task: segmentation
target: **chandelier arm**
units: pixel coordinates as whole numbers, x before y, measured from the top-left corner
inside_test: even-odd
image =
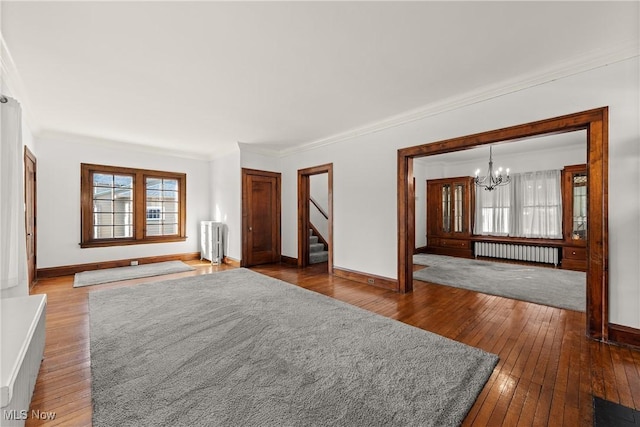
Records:
[[[485,188],[485,190],[490,191],[494,190],[496,187],[504,185],[510,183],[511,179],[509,175],[509,169],[507,169],[507,173],[506,178],[503,176],[501,170],[494,174],[492,155],[492,146],[490,146],[490,156],[487,174],[481,179],[479,175],[479,168],[476,172],[476,176],[474,180],[476,186]],[[488,178],[488,184],[486,182]]]

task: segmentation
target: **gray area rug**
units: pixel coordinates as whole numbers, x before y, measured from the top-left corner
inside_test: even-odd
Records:
[[[89,293],[93,426],[384,426],[452,426],[460,424],[495,367],[498,356],[243,268],[218,273]]]
[[[413,277],[418,280],[476,291],[488,294],[506,297],[549,306],[585,312],[586,306],[586,273],[582,272],[488,261],[429,254],[416,254],[413,259],[414,264],[425,265],[429,267],[414,272]]]
[[[180,261],[166,261],[168,262],[153,263],[134,266],[129,266],[81,272],[75,274],[73,287],[79,287],[132,279],[162,275],[175,273],[194,270],[195,268],[188,265]]]

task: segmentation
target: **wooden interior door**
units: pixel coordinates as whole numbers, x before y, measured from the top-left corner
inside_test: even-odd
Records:
[[[32,152],[25,146],[24,158],[25,212],[25,223],[28,273],[29,287],[34,286],[36,279],[36,188],[36,159]]]
[[[270,172],[247,169],[243,169],[243,187],[242,191],[243,201],[243,254],[242,265],[247,267],[254,265],[279,262],[281,257],[280,212],[281,208],[280,189],[281,177],[279,173]]]

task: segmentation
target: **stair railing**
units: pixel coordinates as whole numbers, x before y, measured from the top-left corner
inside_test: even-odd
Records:
[[[313,197],[309,197],[310,201],[324,217],[324,218],[328,220],[328,215],[324,210]]]
[[[313,197],[309,197],[310,203],[310,209],[314,209],[312,208],[315,207],[316,212],[321,215],[315,215],[310,212],[309,219],[309,226],[319,238],[320,242],[322,242],[328,248],[328,244],[326,238],[322,235],[328,232],[328,221],[329,217],[327,213]],[[314,226],[312,219],[314,215],[317,222],[318,227]]]

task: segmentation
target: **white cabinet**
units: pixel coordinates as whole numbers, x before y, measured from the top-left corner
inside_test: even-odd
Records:
[[[209,221],[201,221],[200,226],[200,255],[201,259],[206,259],[214,263],[220,264],[222,262],[223,254],[223,236],[224,224],[219,222]]]

